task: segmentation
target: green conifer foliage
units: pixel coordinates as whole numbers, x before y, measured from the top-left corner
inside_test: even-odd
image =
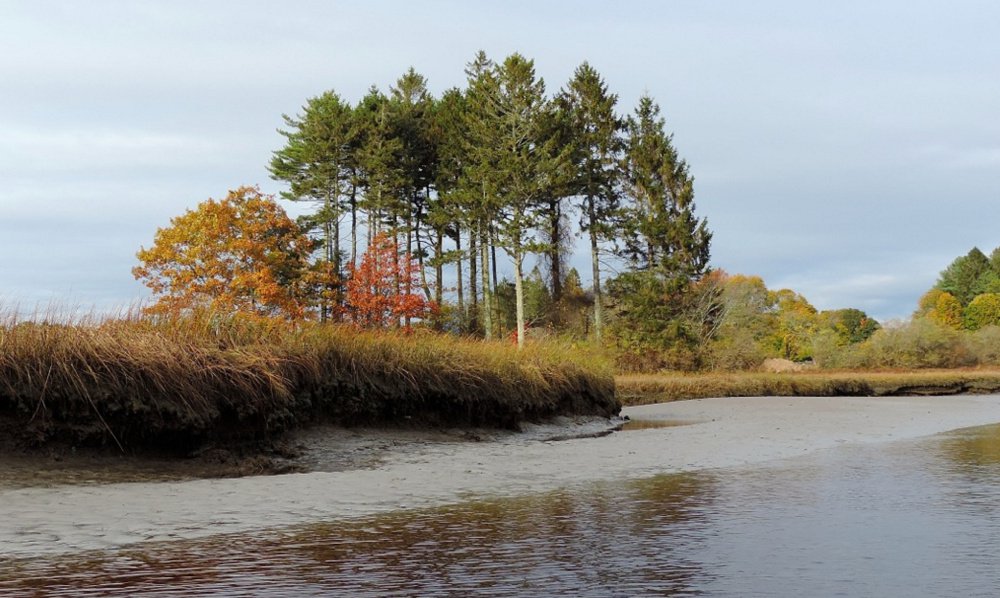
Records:
[[[567,115],[572,137],[573,192],[581,198],[580,213],[580,230],[588,234],[590,244],[594,300],[594,331],[598,341],[602,337],[604,317],[600,262],[601,244],[616,239],[618,230],[615,225],[620,204],[621,160],[624,144],[621,134],[626,124],[616,114],[617,95],[609,93],[607,86],[597,71],[585,61],[577,69],[567,87],[557,98],[557,102]]]

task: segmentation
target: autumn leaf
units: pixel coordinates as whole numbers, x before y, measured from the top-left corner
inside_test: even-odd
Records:
[[[157,302],[146,310],[153,314],[179,314],[199,307],[226,313],[236,312],[299,319],[306,315],[307,282],[305,274],[312,243],[270,195],[263,194],[255,187],[239,187],[221,200],[208,199],[186,213],[171,220],[171,226],[156,231],[153,247],[137,252],[140,264],[131,272],[157,295]]]
[[[411,256],[401,255],[395,240],[383,233],[376,236],[356,267],[349,266],[350,276],[346,285],[346,308],[350,319],[358,325],[366,328],[396,326],[408,318],[425,318],[431,315],[436,306],[414,289],[419,289],[419,265]]]

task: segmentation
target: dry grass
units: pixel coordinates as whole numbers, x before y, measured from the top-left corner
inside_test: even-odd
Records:
[[[750,396],[874,396],[1000,392],[1000,369],[946,369],[942,370],[897,371],[819,371],[776,373],[761,373],[757,372],[735,373],[625,375],[615,377],[619,396],[624,404],[633,405],[698,398]]]
[[[295,327],[279,322],[202,316],[188,319],[156,321],[132,317],[107,320],[92,319],[70,323],[18,322],[12,317],[0,318],[0,415],[21,442],[41,443],[54,438],[71,442],[116,444],[121,448],[155,447],[187,450],[205,441],[270,437],[295,426],[319,420],[347,423],[388,423],[417,422],[511,426],[522,420],[572,413],[610,414],[618,409],[610,365],[599,356],[558,344],[540,344],[519,352],[509,345],[433,335],[361,332],[351,327],[311,325]]]

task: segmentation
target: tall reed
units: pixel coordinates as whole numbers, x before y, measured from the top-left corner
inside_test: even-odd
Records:
[[[224,440],[269,437],[298,425],[321,420],[349,423],[425,423],[515,426],[518,421],[571,413],[608,415],[618,411],[611,366],[598,355],[552,343],[535,345],[522,352],[507,344],[463,339],[430,333],[364,332],[351,327],[201,314],[182,319],[151,319],[133,316],[110,319],[86,318],[73,321],[24,321],[0,316],[0,413],[24,442],[40,443],[55,437],[77,442],[116,444],[123,448],[148,446],[186,450],[209,439]]]

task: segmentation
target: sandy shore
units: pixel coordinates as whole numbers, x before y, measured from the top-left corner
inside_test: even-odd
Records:
[[[541,440],[545,435],[505,436],[482,442],[433,441],[404,443],[386,452],[372,468],[244,478],[40,487],[0,490],[0,558],[118,547],[137,542],[192,538],[365,515],[392,510],[445,504],[482,496],[518,495],[597,481],[647,477],[657,474],[760,463],[850,444],[882,442],[924,436],[960,428],[1000,422],[1000,395],[976,396],[867,398],[777,398],[707,399],[628,408],[623,412],[634,420],[682,423],[687,424],[619,432],[604,437],[557,441]]]

